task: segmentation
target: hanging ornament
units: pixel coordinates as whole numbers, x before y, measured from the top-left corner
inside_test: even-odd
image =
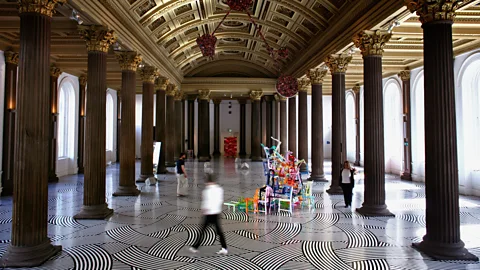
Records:
[[[287,75],[281,75],[277,80],[276,87],[277,93],[286,98],[288,98],[292,97],[296,95],[298,91],[298,86],[297,79],[291,76]]]
[[[282,47],[277,50],[277,54],[279,59],[286,59],[288,57],[289,53],[288,49],[286,47]]]
[[[227,4],[230,8],[231,10],[240,11],[246,11],[252,6],[253,2],[253,0],[227,0]]]
[[[196,41],[201,51],[203,56],[212,57],[215,55],[215,50],[217,39],[213,34],[205,34],[199,37],[198,37]]]

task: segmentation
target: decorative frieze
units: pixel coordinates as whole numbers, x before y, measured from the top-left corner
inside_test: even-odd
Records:
[[[341,55],[329,55],[325,60],[325,62],[329,69],[332,74],[335,73],[345,73],[347,69],[348,65],[351,61],[353,56],[349,55],[345,55],[339,54]]]
[[[306,75],[310,80],[312,85],[317,84],[322,84],[325,76],[327,73],[327,69],[322,68],[318,68],[316,69],[312,69],[308,70]]]
[[[385,30],[374,30],[376,31],[368,30],[364,30],[356,35],[353,39],[355,46],[360,49],[363,56],[364,57],[373,55],[377,55],[382,56],[384,51],[384,47],[391,37],[392,34]]]
[[[88,52],[91,51],[108,52],[109,47],[116,42],[116,37],[113,30],[109,30],[106,26],[92,25],[87,26],[85,25],[79,25],[78,28],[81,36],[86,42]]]
[[[141,62],[142,60],[142,56],[136,52],[130,51],[124,51],[120,52],[115,52],[116,59],[118,60],[122,71],[136,71],[138,66]]]
[[[263,91],[261,90],[251,90],[249,94],[251,99],[255,101],[260,101],[262,96],[263,96]]]
[[[143,82],[152,83],[152,85],[155,81],[156,77],[160,76],[159,75],[159,72],[157,68],[150,66],[146,66],[142,68],[139,71],[140,78],[141,78]]]
[[[19,56],[19,54],[15,52],[11,51],[6,51],[4,55],[5,55],[5,61],[8,63],[13,64],[18,66]]]
[[[302,79],[297,79],[298,87],[299,91],[302,91],[307,92],[310,84],[310,80],[307,78],[300,78]]]
[[[429,0],[404,0],[407,7],[412,13],[414,12],[418,15],[420,20],[422,24],[425,23],[434,21],[445,20],[453,21],[456,15],[456,11],[460,4],[465,1],[457,0],[437,0],[433,1]]]
[[[210,98],[210,90],[206,89],[202,89],[204,90],[198,90],[198,99],[201,100],[209,100]]]
[[[67,2],[67,0],[20,0],[19,2],[18,0],[19,6],[19,13],[37,13],[50,17],[52,17],[55,12],[55,7],[56,9],[57,4],[63,4]]]

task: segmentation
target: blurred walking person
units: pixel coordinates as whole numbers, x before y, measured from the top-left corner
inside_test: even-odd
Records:
[[[186,196],[188,193],[188,178],[186,173],[185,164],[186,153],[181,153],[179,158],[176,162],[176,167],[177,187],[177,195],[178,197],[182,196]]]

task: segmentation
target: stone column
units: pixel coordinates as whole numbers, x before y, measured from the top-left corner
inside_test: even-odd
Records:
[[[241,158],[245,158],[247,157],[246,148],[246,106],[247,100],[245,99],[239,99],[238,101],[240,105],[240,134],[239,143],[240,147],[239,152],[239,157]]]
[[[166,125],[165,132],[166,130],[165,144],[164,144],[166,152],[165,154],[166,166],[169,167],[175,167],[175,161],[174,157],[175,151],[175,128],[174,130],[175,114],[174,115],[175,107],[174,98],[176,91],[176,87],[173,83],[169,83],[166,90]]]
[[[79,87],[80,85],[79,94],[79,105],[78,136],[78,159],[77,161],[78,171],[79,175],[84,173],[84,158],[85,136],[85,122],[86,100],[86,89],[87,79],[86,75],[81,75],[79,78]]]
[[[156,184],[156,179],[153,173],[153,119],[154,111],[153,112],[154,93],[153,95],[155,79],[159,74],[157,69],[151,66],[147,66],[139,70],[139,74],[143,82],[142,87],[142,115],[141,138],[141,170],[140,175],[136,182],[145,182],[148,178],[151,184]]]
[[[298,122],[298,160],[304,159],[308,164],[308,132],[307,99],[307,93],[310,83],[309,79],[298,79],[298,87],[299,91],[298,95],[299,99]],[[300,170],[302,173],[308,172],[306,164],[302,164]]]
[[[155,142],[161,142],[160,153],[159,159],[157,162],[157,174],[165,174],[168,172],[165,165],[165,157],[166,149],[165,140],[166,118],[166,98],[165,98],[167,86],[169,82],[169,80],[163,77],[158,77],[155,83],[156,93],[156,105]]]
[[[365,147],[364,160],[365,158],[364,170],[365,174],[364,187],[364,201],[362,207],[357,209],[359,213],[369,216],[393,216],[385,203],[385,178],[384,145],[383,88],[382,79],[382,60],[383,48],[392,35],[386,31],[380,30],[375,31],[365,30],[354,37],[354,44],[361,50],[364,61],[364,108],[365,138],[364,143]]]
[[[330,194],[343,194],[342,190],[340,186],[340,181],[341,171],[343,167],[343,163],[346,159],[346,121],[345,98],[345,74],[348,64],[351,60],[353,56],[343,55],[332,55],[327,57],[325,61],[332,75],[332,179],[330,188],[326,191]]]
[[[117,125],[116,144],[116,162],[119,163],[120,163],[120,158],[121,132],[122,116],[121,112],[122,100],[122,93],[121,91],[117,91]]]
[[[297,108],[296,103],[296,96],[295,96],[288,99],[288,150],[292,152],[294,156],[297,156],[297,135],[296,118],[297,113],[296,112]]]
[[[263,151],[261,147],[261,137],[260,116],[261,118],[260,106],[261,98],[263,94],[262,90],[252,90],[250,93],[250,97],[252,101],[252,111],[251,116],[252,114],[251,127],[251,161],[262,161],[261,151]]]
[[[280,140],[282,143],[279,150],[282,155],[285,155],[288,149],[287,132],[288,129],[287,124],[287,98],[284,97],[280,95],[276,94],[275,97],[276,98],[280,105],[280,111],[279,109],[280,115],[280,120],[279,122],[280,126],[279,131],[280,129]]]
[[[218,157],[221,155],[220,150],[220,104],[222,100],[220,99],[213,99],[214,107],[214,148],[213,157]]]
[[[323,128],[323,91],[322,93],[323,79],[327,73],[327,69],[315,69],[307,71],[307,77],[310,79],[312,87],[311,113],[312,125],[311,138],[312,140],[311,145],[312,149],[311,162],[312,166],[311,168],[312,172],[309,180],[326,182],[324,171],[324,144],[323,137],[324,139]]]
[[[84,198],[82,210],[73,218],[80,219],[103,219],[112,214],[113,210],[108,208],[105,200],[106,186],[105,180],[106,172],[105,156],[106,152],[106,93],[107,87],[106,83],[107,57],[109,46],[117,40],[112,31],[103,26],[85,26],[81,25],[79,28],[81,35],[86,40],[88,53],[88,100],[86,104],[85,143],[85,151]]]
[[[456,9],[462,1],[442,0],[434,2],[420,1],[406,1],[409,9],[416,12],[420,18],[424,34],[425,118],[425,134],[426,142],[425,146],[426,200],[426,233],[422,242],[412,245],[417,249],[436,260],[469,260],[478,261],[478,258],[466,250],[460,236],[459,192],[457,147],[454,73],[454,57],[452,45],[452,25]]]
[[[128,51],[130,52],[120,52],[116,53],[116,57],[120,64],[122,72],[122,88],[121,86],[122,100],[121,112],[122,118],[122,127],[120,130],[120,143],[119,152],[120,174],[119,185],[113,196],[135,196],[140,193],[135,184],[135,143],[134,145],[135,137],[136,101],[136,74],[137,68],[142,60],[141,56],[135,52]]]
[[[176,91],[174,98],[175,108],[174,116],[175,114],[175,119],[173,127],[175,130],[175,146],[174,159],[175,161],[179,159],[182,149],[182,142],[183,144],[182,137],[182,106],[183,92],[179,89],[177,89],[177,93]]]
[[[200,162],[210,161],[210,153],[209,155],[210,147],[210,115],[209,117],[210,90],[198,90],[198,158]]]
[[[17,83],[18,53],[7,51],[5,54],[6,69],[5,74],[5,92],[4,115],[4,127],[2,168],[3,169],[2,178],[2,184],[3,188],[2,195],[9,196],[13,194],[14,153],[15,137],[15,124]]]
[[[0,264],[4,267],[30,267],[39,266],[61,250],[61,246],[53,246],[47,236],[48,192],[48,149],[49,121],[51,113],[50,102],[48,98],[50,92],[49,85],[50,40],[51,30],[51,18],[57,4],[66,2],[52,0],[39,3],[35,1],[19,1],[20,29],[20,41],[18,73],[17,112],[15,130],[13,207],[11,241],[2,257]]]
[[[186,155],[186,142],[185,138],[186,134],[185,121],[186,116],[185,107],[185,101],[187,97],[188,96],[184,93],[182,98],[181,113],[182,114],[181,117],[182,118],[181,125],[181,137],[182,141],[181,146],[181,152],[185,153]]]
[[[57,149],[58,117],[58,79],[62,72],[60,69],[52,65],[50,69],[50,98],[51,116],[50,123],[49,146],[49,177],[48,182],[58,182],[59,180],[56,174]]]
[[[195,118],[195,102],[196,96],[189,96],[188,99],[188,107],[187,114],[188,114],[187,118],[188,134],[187,138],[188,142],[188,149],[186,150],[192,150],[194,154],[192,155],[195,156],[194,146],[195,138],[195,124],[194,126]]]
[[[403,131],[404,143],[404,170],[401,176],[401,179],[408,180],[412,180],[411,174],[412,162],[411,137],[411,109],[410,86],[410,70],[404,70],[397,75],[402,79],[403,97],[403,124],[404,133]]]
[[[360,136],[361,138],[360,129],[360,125],[361,121],[360,116],[360,97],[361,99],[360,92],[360,87],[358,84],[352,88],[353,91],[355,95],[355,119],[356,135],[355,139],[356,145],[355,160],[354,165],[356,166],[360,166],[360,159],[361,161],[360,152]]]
[[[274,144],[271,138],[273,135],[273,104],[272,104],[274,99],[273,95],[264,96],[265,104],[265,114],[266,118],[265,122],[266,130],[265,142],[265,146],[270,147]]]

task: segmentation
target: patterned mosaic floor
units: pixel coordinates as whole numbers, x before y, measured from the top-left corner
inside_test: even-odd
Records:
[[[187,250],[198,234],[201,215],[199,207],[200,197],[203,186],[203,164],[190,162],[186,164],[190,179],[190,197],[176,198],[176,180],[174,175],[159,176],[160,184],[152,187],[141,186],[142,194],[137,197],[113,198],[111,195],[118,183],[118,166],[114,165],[107,168],[107,201],[116,214],[106,220],[92,221],[75,221],[72,217],[81,207],[83,196],[83,176],[64,176],[59,183],[49,186],[49,201],[48,232],[53,242],[63,246],[63,252],[36,269],[80,269],[84,270],[101,269],[230,269],[352,269],[359,270],[380,269],[411,270],[430,269],[480,269],[479,263],[443,262],[433,261],[411,248],[411,243],[420,240],[425,232],[424,197],[424,186],[416,183],[403,182],[392,176],[387,176],[387,203],[390,210],[397,215],[393,218],[366,218],[344,207],[342,196],[330,196],[323,191],[328,188],[328,184],[316,184],[313,189],[317,200],[315,210],[295,209],[293,215],[286,213],[272,215],[236,213],[225,210],[222,222],[229,248],[227,257],[214,254],[221,247],[211,228],[198,254],[192,255]],[[252,163],[249,172],[236,169],[233,159],[211,163],[218,179],[225,190],[225,200],[234,200],[241,196],[251,197],[255,189],[264,184],[261,163]],[[462,238],[472,253],[480,257],[480,199],[462,197],[460,202],[461,210]],[[10,240],[12,198],[2,198],[0,209],[0,255],[4,252]],[[355,188],[353,207],[361,206],[363,187],[361,178]]]

